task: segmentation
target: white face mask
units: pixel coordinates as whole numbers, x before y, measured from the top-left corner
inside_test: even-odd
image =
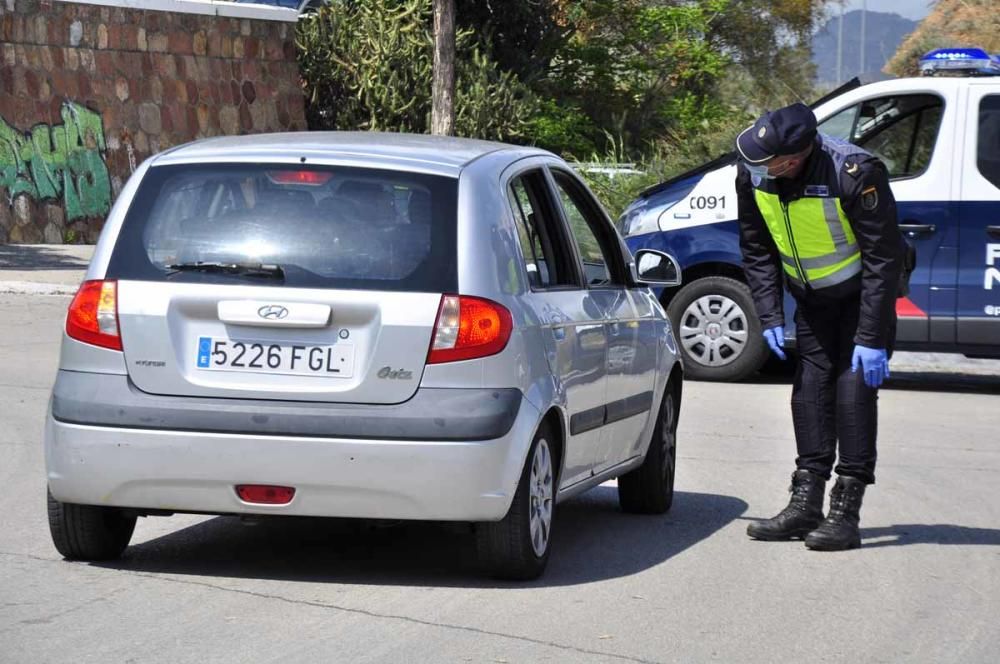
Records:
[[[768,167],[763,165],[756,165],[746,164],[746,167],[752,178],[756,180],[772,180],[777,178],[774,176],[770,175]]]
[[[762,165],[745,164],[748,171],[752,177],[758,180],[773,180],[782,175],[790,171],[794,162],[789,161],[782,165],[781,173],[773,174],[771,173],[768,166]]]

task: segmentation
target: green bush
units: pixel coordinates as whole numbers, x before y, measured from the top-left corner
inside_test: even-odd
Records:
[[[735,138],[740,131],[754,120],[746,113],[732,112],[718,120],[686,131],[678,131],[655,143],[649,145],[640,159],[634,161],[629,158],[627,149],[623,141],[608,137],[608,148],[605,152],[591,155],[586,166],[602,166],[611,167],[625,163],[631,163],[638,174],[621,173],[607,174],[581,168],[577,170],[601,201],[613,219],[617,219],[631,202],[644,190],[733,150]]]
[[[591,137],[597,133],[591,118],[576,106],[562,105],[553,99],[540,99],[535,114],[528,122],[527,133],[534,145],[569,156],[593,154],[597,149]]]
[[[433,55],[432,0],[367,0],[363,2],[333,0],[299,21],[296,38],[299,65],[308,99],[308,118],[311,129],[353,129],[425,133],[430,125]],[[501,71],[476,42],[470,29],[456,31],[456,134],[498,140],[524,140],[528,119],[534,114],[534,96],[510,73]]]

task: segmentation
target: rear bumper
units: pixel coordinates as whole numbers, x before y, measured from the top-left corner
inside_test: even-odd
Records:
[[[377,405],[156,395],[141,391],[124,375],[66,371],[60,370],[53,388],[51,410],[54,418],[62,423],[160,430],[346,438],[442,441],[492,440],[504,436],[512,426],[521,406],[522,394],[518,389],[467,389],[421,388],[406,402],[389,405]]]
[[[540,415],[535,407],[519,396],[515,418],[502,436],[487,440],[427,440],[301,436],[174,430],[70,423],[48,416],[45,439],[46,463],[49,487],[56,499],[65,502],[184,512],[472,521],[498,520],[506,514]],[[244,503],[236,495],[234,485],[255,483],[291,486],[297,490],[292,502],[281,507]],[[425,418],[434,419],[434,410],[425,413]]]

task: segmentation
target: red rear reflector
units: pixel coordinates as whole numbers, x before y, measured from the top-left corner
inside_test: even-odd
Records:
[[[270,180],[276,184],[289,185],[293,184],[308,185],[322,185],[328,182],[332,177],[334,173],[322,171],[298,170],[290,171],[268,171],[267,175]]]
[[[513,326],[510,312],[503,306],[485,299],[465,296],[444,295],[442,299],[433,335],[427,362],[432,364],[480,358],[496,354],[503,350],[509,340]]]
[[[66,321],[66,332],[69,337],[90,344],[118,351],[122,350],[117,311],[117,283],[113,281],[92,280],[82,283],[70,306]]]
[[[295,493],[295,488],[290,487],[267,485],[236,485],[236,491],[240,499],[244,502],[262,504],[282,505],[290,503]]]

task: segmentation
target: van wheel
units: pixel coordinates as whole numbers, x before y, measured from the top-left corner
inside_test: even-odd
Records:
[[[488,573],[497,578],[516,580],[529,580],[539,577],[544,570],[550,553],[555,506],[556,471],[549,441],[552,437],[544,426],[535,437],[508,513],[501,521],[478,523],[476,530],[477,549],[480,562]]]
[[[748,378],[762,367],[767,358],[768,349],[764,341],[749,288],[737,280],[725,277],[706,277],[694,281],[681,289],[666,308],[684,360],[687,377],[703,380],[722,381],[736,381]]]
[[[672,507],[676,466],[676,434],[678,419],[679,404],[672,386],[668,383],[657,420],[643,464],[639,467],[618,478],[618,491],[620,507],[626,512],[642,514],[664,514]]]
[[[108,560],[118,558],[129,543],[136,523],[136,516],[127,514],[118,508],[65,503],[55,500],[49,491],[47,496],[49,528],[54,545],[60,554],[70,560]]]

